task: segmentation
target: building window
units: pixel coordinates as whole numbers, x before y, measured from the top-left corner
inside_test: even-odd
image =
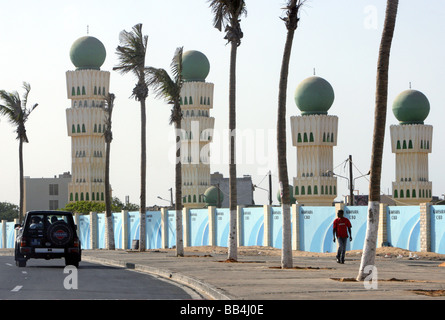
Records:
[[[55,210],[59,209],[59,207],[58,200],[49,200],[49,210]]]
[[[72,87],[72,96],[75,96],[76,94],[75,87]]]
[[[82,88],[82,95],[86,95],[86,91],[84,85]]]
[[[49,195],[53,196],[57,196],[59,195],[58,190],[58,184],[50,184],[49,187]]]

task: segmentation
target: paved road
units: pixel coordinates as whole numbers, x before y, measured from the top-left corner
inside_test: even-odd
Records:
[[[25,268],[17,268],[13,257],[0,257],[0,299],[4,300],[51,299],[147,299],[151,300],[156,299],[203,299],[195,293],[186,287],[180,287],[170,281],[144,274],[115,267],[81,262],[79,270],[72,267],[65,268],[64,259],[50,260],[29,260]]]

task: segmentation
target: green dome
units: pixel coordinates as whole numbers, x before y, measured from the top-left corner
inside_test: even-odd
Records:
[[[211,186],[205,191],[204,196],[205,201],[208,206],[218,206],[218,191],[219,193],[220,203],[221,205],[224,199],[224,196],[221,190],[214,186]]]
[[[85,36],[80,38],[74,42],[71,48],[70,53],[70,57],[72,62],[77,69],[77,70],[90,69],[100,70],[100,68],[103,64],[105,60],[106,56],[106,49],[101,41],[94,37],[89,36]]]
[[[296,105],[302,111],[302,115],[321,114],[327,114],[327,112],[333,104],[335,97],[334,91],[332,87],[329,82],[322,78],[315,76],[308,78],[304,80],[297,86],[294,97]]]
[[[205,55],[198,51],[192,50],[183,53],[183,67],[182,74],[184,81],[193,82],[191,81],[204,82],[210,71],[210,65],[209,61]]]
[[[293,190],[293,186],[291,185],[289,185],[289,188],[291,204],[295,204],[296,202],[296,198],[294,197]],[[277,199],[280,204],[281,204],[281,194],[280,189],[277,193]]]
[[[415,90],[406,90],[401,93],[396,97],[392,107],[393,112],[396,118],[399,120],[400,124],[423,124],[429,113],[430,109],[430,104],[426,96],[422,92]]]

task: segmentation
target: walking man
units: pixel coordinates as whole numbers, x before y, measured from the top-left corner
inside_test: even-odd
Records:
[[[352,240],[351,225],[350,220],[343,216],[345,211],[339,210],[337,214],[338,218],[334,220],[333,227],[333,231],[334,243],[337,236],[338,240],[338,249],[336,259],[337,257],[337,263],[344,263],[346,247],[347,240],[349,232],[349,238],[351,242]]]

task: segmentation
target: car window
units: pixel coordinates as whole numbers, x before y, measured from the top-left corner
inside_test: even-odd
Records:
[[[66,223],[68,223],[67,218],[67,216],[65,215],[50,215],[49,217],[49,221],[50,223],[54,223],[62,221]]]
[[[28,225],[29,229],[34,230],[39,230],[44,228],[44,219],[45,219],[44,215],[33,215],[29,220]]]

